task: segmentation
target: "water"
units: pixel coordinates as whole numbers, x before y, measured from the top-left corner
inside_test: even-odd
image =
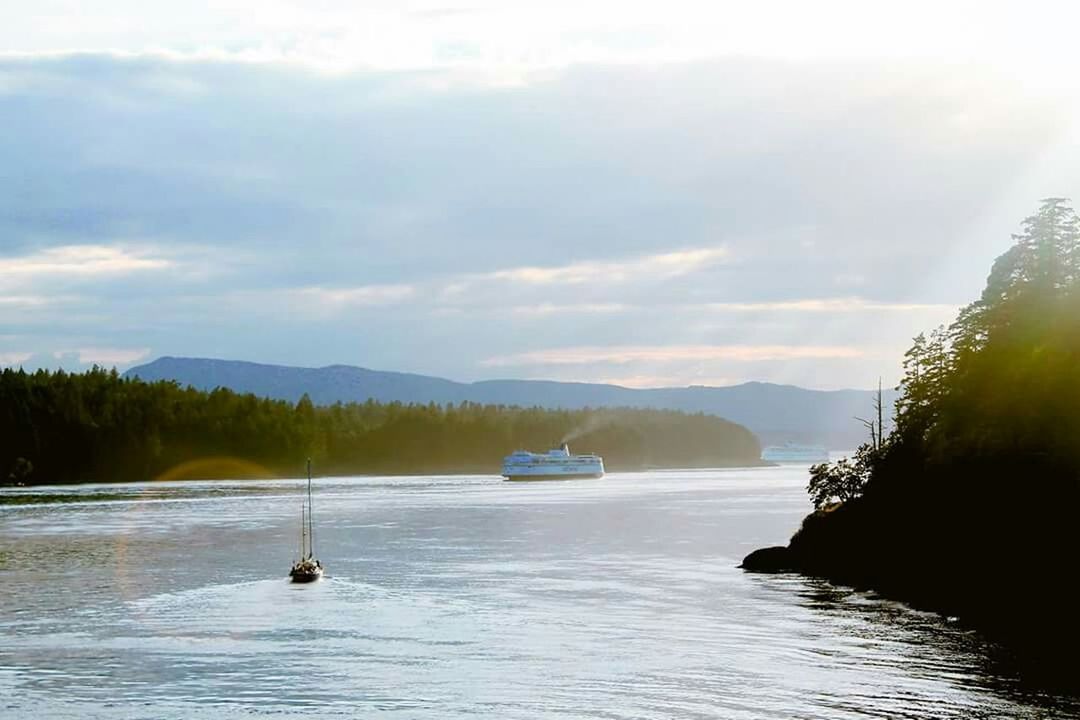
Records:
[[[316,585],[290,586],[284,579],[299,540],[300,481],[185,483],[10,489],[0,495],[0,718],[245,718],[266,716],[443,718],[484,716],[504,718],[1080,718],[1080,702],[1030,689],[1008,671],[1007,655],[981,637],[934,615],[797,576],[754,576],[734,567],[753,548],[785,541],[806,511],[805,468],[792,467],[611,475],[602,480],[514,484],[487,477],[325,479],[316,482],[316,549],[330,576]]]

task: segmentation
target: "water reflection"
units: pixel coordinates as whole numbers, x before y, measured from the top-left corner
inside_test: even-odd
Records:
[[[894,717],[1080,717],[1080,700],[1073,695],[1051,692],[1039,679],[1032,677],[1009,649],[951,618],[917,610],[879,595],[793,574],[759,578],[761,585],[775,585],[774,590],[783,596],[793,592],[801,605],[819,616],[816,622],[828,636],[816,650],[833,663],[888,674],[899,668],[912,681],[933,686],[943,682],[959,694],[943,694],[913,715],[913,697],[910,691],[893,695],[873,691],[860,696],[875,706],[898,701]]]

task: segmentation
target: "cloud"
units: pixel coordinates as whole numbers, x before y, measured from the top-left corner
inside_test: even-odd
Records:
[[[899,14],[856,0],[822,0],[810,6],[798,0],[778,0],[766,3],[705,3],[698,0],[676,0],[662,4],[594,0],[537,4],[511,0],[476,0],[463,8],[455,1],[422,3],[423,8],[390,0],[309,3],[228,3],[215,5],[215,13],[195,13],[180,0],[167,0],[149,5],[100,1],[90,15],[77,0],[51,1],[45,25],[40,10],[8,8],[0,33],[0,45],[9,53],[29,57],[76,51],[140,57],[297,65],[340,73],[352,70],[420,71],[455,69],[514,77],[581,64],[636,64],[649,67],[726,56],[755,56],[795,60],[845,58],[861,63],[870,59],[916,58],[950,64],[1015,66],[1033,82],[1066,82],[1076,58],[1071,32],[1078,16],[1068,5],[1041,0],[1024,3],[983,3],[973,21],[970,4],[910,0]],[[1059,20],[1049,24],[1039,20],[1050,15]]]
[[[718,360],[722,361],[749,362],[776,360],[835,359],[860,358],[865,352],[857,347],[773,345],[673,345],[669,346],[589,346],[542,350],[488,358],[481,363],[489,367],[497,367],[523,365],[586,365],[599,363],[622,364],[641,361],[657,363]]]
[[[0,257],[0,279],[13,279],[34,281],[55,276],[80,277],[113,276],[165,269],[173,264],[164,258],[147,257],[144,253],[118,246],[102,245],[66,245],[47,248],[27,255],[4,258]]]
[[[28,295],[0,295],[0,307],[8,306],[21,309],[36,308],[40,308],[51,305],[73,301],[78,298],[67,296]]]
[[[60,359],[69,354],[76,354],[80,364],[97,364],[105,366],[122,365],[128,365],[149,357],[151,352],[150,348],[120,348],[87,347],[74,350],[63,350],[54,352],[54,358]]]
[[[726,257],[727,251],[723,248],[696,248],[686,250],[656,254],[620,261],[585,261],[560,266],[538,267],[521,267],[495,271],[481,276],[480,280],[494,280],[533,285],[570,285],[591,283],[608,284],[626,283],[644,280],[662,280],[689,274],[720,261]]]
[[[680,318],[707,316],[711,314],[812,314],[841,316],[853,314],[903,314],[914,313],[951,316],[960,309],[961,305],[941,303],[885,302],[856,297],[839,298],[823,298],[746,302],[702,302],[698,303],[668,302],[660,298],[653,302],[640,304],[621,302],[578,302],[558,303],[539,301],[534,304],[526,304],[503,306],[494,305],[487,308],[492,314],[508,312],[523,318],[541,318],[554,315],[631,314],[643,315],[660,312],[668,314],[677,313]],[[442,312],[463,312],[462,307],[442,308]],[[483,312],[483,307],[473,306],[472,312]],[[453,283],[446,287],[457,288]]]
[[[756,302],[718,302],[702,304],[702,308],[712,311],[727,312],[830,313],[894,312],[904,313],[915,312],[956,312],[960,306],[951,304],[932,303],[888,302],[874,301],[856,297],[842,298],[805,299],[782,301]]]
[[[313,303],[318,306],[336,308],[348,306],[380,306],[397,304],[412,298],[417,291],[413,285],[397,284],[395,285],[377,285],[341,288],[308,287],[290,291],[300,301]]]
[[[1,351],[0,354],[0,366],[17,366],[23,364],[33,356],[32,352]]]
[[[633,307],[632,299],[655,291],[660,287],[708,270],[726,261],[729,254],[724,247],[704,247],[602,260],[583,260],[562,265],[509,267],[484,273],[466,273],[444,280],[436,290],[442,304],[464,306],[479,311],[486,309],[501,311],[509,308],[516,315],[538,317],[559,314],[588,314],[621,312]]]
[[[861,61],[795,62],[741,58],[685,63],[578,65],[532,74],[520,85],[460,84],[458,71],[319,73],[281,62],[179,61],[128,45],[125,57],[104,54],[0,60],[5,126],[0,138],[0,292],[3,323],[19,327],[20,338],[3,346],[49,358],[64,348],[151,348],[163,354],[216,356],[305,365],[348,363],[471,379],[490,377],[495,366],[482,362],[563,348],[825,347],[896,348],[895,356],[848,358],[633,360],[618,364],[601,355],[594,364],[504,365],[521,374],[560,374],[562,379],[632,377],[767,379],[815,385],[872,385],[892,372],[909,338],[978,294],[992,260],[1010,244],[1009,234],[1045,193],[1080,195],[1080,154],[1074,94],[1048,95],[977,66]],[[155,32],[181,31],[190,19],[161,23]],[[491,8],[470,16],[430,22],[481,22]],[[87,36],[85,47],[125,44]],[[208,35],[197,47],[226,46]]]
[[[555,315],[605,314],[618,313],[628,310],[629,306],[619,303],[592,303],[570,304],[557,304],[544,302],[534,305],[526,305],[509,307],[511,313],[521,316],[540,317]]]

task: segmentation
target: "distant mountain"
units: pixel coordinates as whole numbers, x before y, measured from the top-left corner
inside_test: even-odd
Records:
[[[748,427],[766,444],[787,441],[822,443],[833,449],[852,449],[865,439],[865,429],[854,417],[870,417],[874,392],[862,390],[821,391],[768,383],[752,382],[726,387],[693,386],[680,388],[637,389],[605,384],[526,380],[498,380],[462,383],[435,377],[338,365],[319,368],[305,368],[211,359],[164,357],[129,370],[124,375],[148,380],[171,380],[206,391],[219,387],[295,402],[307,393],[315,404],[371,400],[410,403],[476,403],[571,408],[624,406],[668,409],[714,414]],[[895,392],[886,392],[887,408],[891,410]]]

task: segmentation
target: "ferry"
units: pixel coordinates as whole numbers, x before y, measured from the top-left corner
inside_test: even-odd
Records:
[[[782,463],[824,463],[829,461],[829,454],[826,446],[799,444],[789,442],[782,445],[765,447],[760,458],[765,462]]]
[[[502,473],[507,481],[553,480],[579,478],[598,478],[604,475],[603,459],[599,456],[594,454],[571,455],[567,442],[563,443],[559,447],[542,454],[519,450],[504,458]]]

